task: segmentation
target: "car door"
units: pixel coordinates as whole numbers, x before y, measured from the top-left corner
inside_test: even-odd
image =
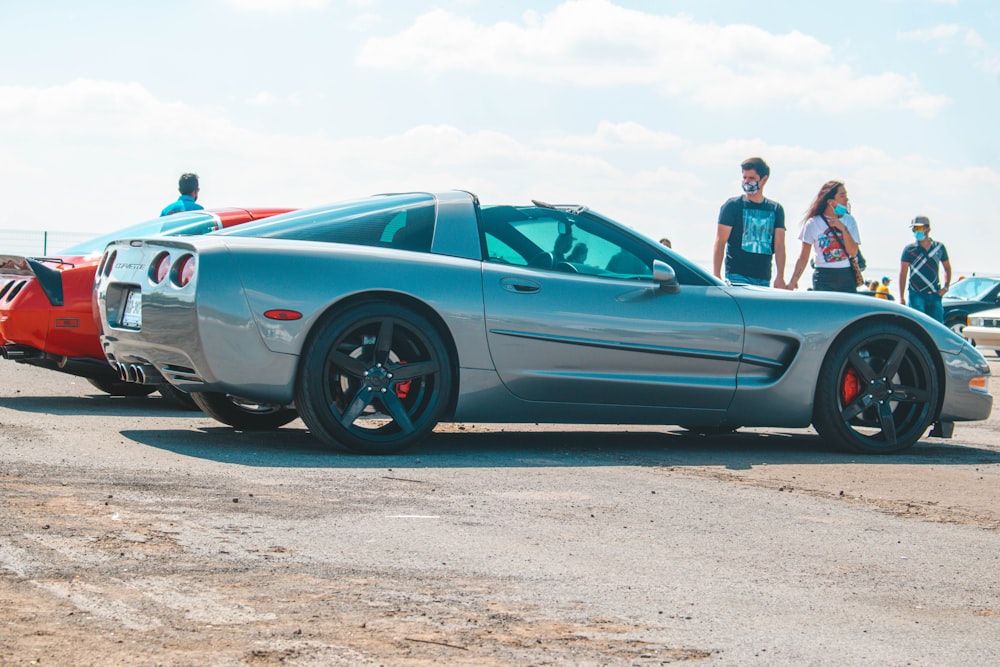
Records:
[[[735,300],[716,285],[681,285],[677,293],[670,293],[652,280],[652,273],[624,278],[606,267],[622,267],[621,257],[611,256],[613,249],[626,249],[613,230],[590,229],[602,237],[597,239],[576,225],[570,235],[586,240],[608,260],[597,259],[597,267],[578,266],[567,272],[529,261],[523,266],[514,265],[507,242],[499,250],[487,234],[488,259],[483,268],[485,321],[490,352],[500,378],[511,393],[525,400],[614,405],[653,406],[724,410],[733,398],[743,344],[743,320]]]

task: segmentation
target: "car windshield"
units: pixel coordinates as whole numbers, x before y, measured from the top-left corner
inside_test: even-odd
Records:
[[[980,301],[985,300],[989,293],[1000,280],[996,278],[974,277],[970,277],[954,283],[946,293],[944,298],[949,298],[973,301]]]
[[[189,211],[157,218],[139,223],[104,235],[67,248],[56,254],[63,256],[83,256],[102,253],[109,242],[125,238],[141,238],[160,235],[172,236],[189,235],[200,235],[219,229],[221,225],[216,215],[203,211]]]

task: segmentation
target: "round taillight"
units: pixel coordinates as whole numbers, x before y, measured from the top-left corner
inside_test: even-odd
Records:
[[[157,255],[151,263],[149,273],[150,279],[156,284],[160,283],[168,277],[170,270],[170,255],[166,252],[162,252]]]
[[[197,263],[193,255],[187,254],[180,259],[176,264],[175,274],[175,282],[178,286],[183,287],[190,283],[194,277]]]

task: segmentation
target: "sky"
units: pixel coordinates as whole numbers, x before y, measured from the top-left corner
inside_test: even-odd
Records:
[[[527,204],[531,199],[582,204],[656,239],[668,236],[677,251],[709,267],[719,209],[727,198],[740,194],[740,161],[763,156],[773,171],[763,193],[786,209],[790,275],[801,217],[825,180],[842,180],[847,188],[869,266],[896,268],[914,215],[929,215],[933,237],[945,243],[958,273],[997,273],[998,195],[1000,191],[1000,3],[993,0],[843,0],[838,2],[695,0],[436,0],[174,0],[170,2],[40,0],[32,3],[0,0],[0,230],[43,230],[104,233],[153,217],[177,195],[177,179],[182,172],[198,172],[204,206],[315,206],[380,192],[458,188],[475,192],[483,203]]]

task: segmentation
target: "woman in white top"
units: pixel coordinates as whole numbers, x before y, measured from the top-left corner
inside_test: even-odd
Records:
[[[809,261],[809,255],[813,254],[815,269],[812,280],[814,290],[856,293],[856,279],[849,260],[859,253],[860,237],[856,221],[849,213],[849,201],[844,183],[837,181],[828,181],[822,186],[804,218],[798,238],[802,243],[802,249],[787,287],[794,290]]]

